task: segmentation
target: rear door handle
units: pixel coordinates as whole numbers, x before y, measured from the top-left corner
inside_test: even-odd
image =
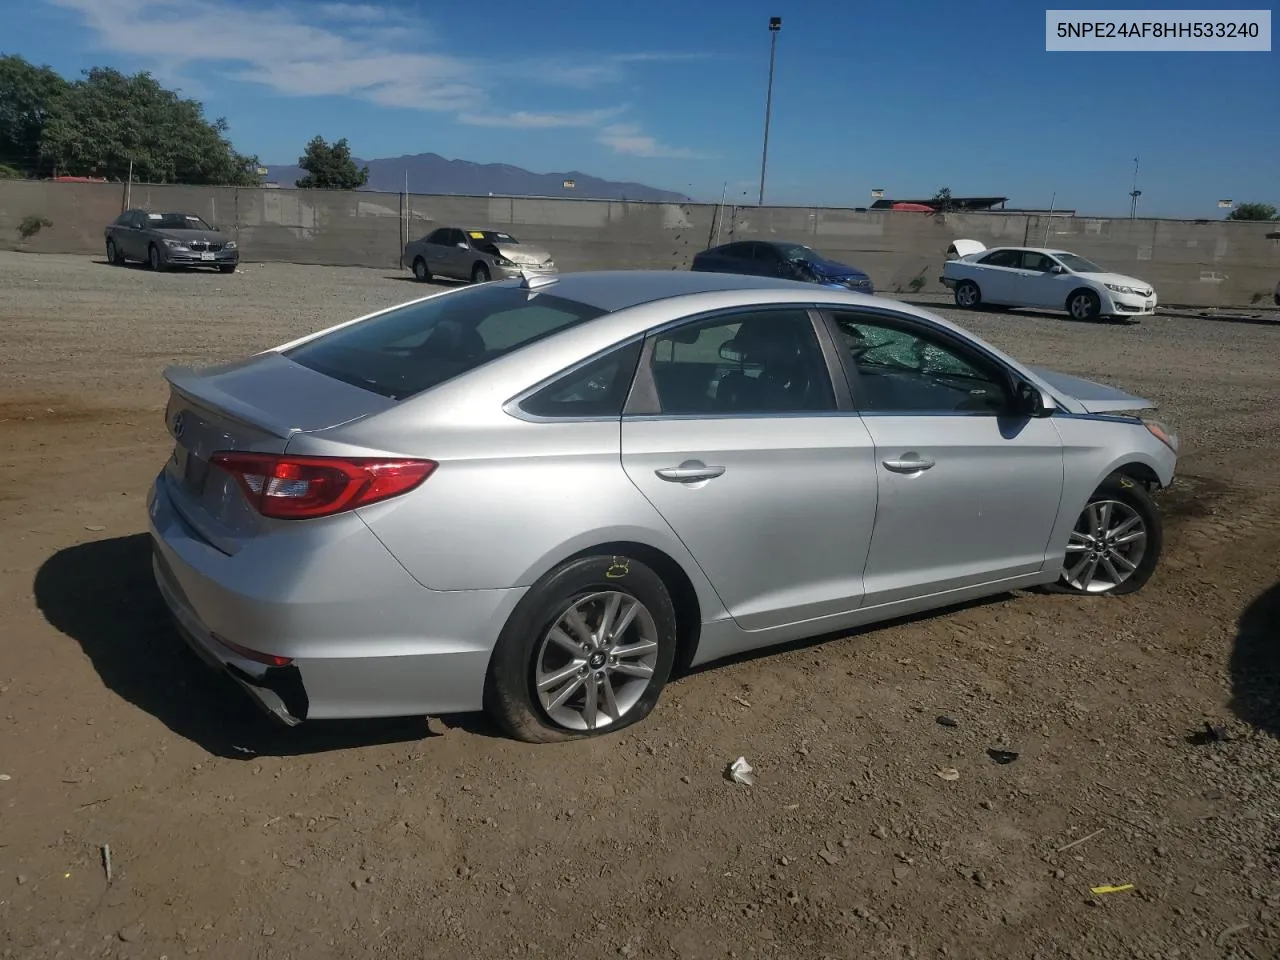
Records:
[[[930,469],[935,465],[935,460],[928,458],[913,458],[911,459],[888,459],[883,461],[883,465],[891,471],[899,473],[914,473]]]
[[[707,466],[698,461],[687,461],[676,467],[659,469],[654,472],[658,477],[669,482],[692,483],[716,478],[724,474],[727,469],[723,466]]]

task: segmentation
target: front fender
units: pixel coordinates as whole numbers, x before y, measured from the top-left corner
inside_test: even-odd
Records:
[[[1167,487],[1174,478],[1177,455],[1147,430],[1140,421],[1113,416],[1080,414],[1055,414],[1054,419],[1064,443],[1064,486],[1057,520],[1047,548],[1048,563],[1057,563],[1065,550],[1071,530],[1090,497],[1106,479],[1118,471],[1128,469],[1140,473],[1150,472],[1157,480],[1161,488]]]

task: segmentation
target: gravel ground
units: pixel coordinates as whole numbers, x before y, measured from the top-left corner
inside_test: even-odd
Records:
[[[0,921],[2,957],[502,957],[1251,958],[1280,957],[1280,534],[1275,477],[1280,466],[1280,328],[1167,316],[1128,325],[1084,325],[1046,314],[948,314],[1022,359],[1110,382],[1155,399],[1184,438],[1179,482],[1163,498],[1169,525],[1162,569],[1135,597],[1087,600],[1022,593],[719,666],[677,680],[645,724],[614,737],[548,748],[506,742],[479,718],[454,718],[271,728],[230,684],[206,672],[173,638],[150,580],[142,511],[146,486],[166,456],[160,371],[166,364],[228,360],[421,292],[390,272],[253,264],[234,274],[152,274],[71,257],[0,254]],[[755,786],[732,785],[722,772],[740,754],[757,769]],[[1016,752],[1013,762],[995,763],[992,748]]]

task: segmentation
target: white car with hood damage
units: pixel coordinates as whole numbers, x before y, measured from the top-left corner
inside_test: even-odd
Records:
[[[1000,308],[1032,308],[1065,311],[1077,320],[1151,316],[1159,303],[1153,286],[1140,279],[1107,271],[1091,261],[1065,250],[1027,247],[1007,247],[987,248],[976,240],[957,240],[949,247],[941,281],[953,291],[956,304],[965,309]]]
[[[435,230],[423,237],[407,243],[402,256],[402,265],[411,268],[417,281],[426,282],[438,277],[481,283],[493,280],[558,274],[557,267],[549,252],[542,248],[521,242],[508,233],[496,230],[445,226]]]

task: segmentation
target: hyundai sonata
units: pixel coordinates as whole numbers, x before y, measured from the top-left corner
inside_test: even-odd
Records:
[[[534,742],[619,730],[650,712],[673,669],[1037,584],[1080,595],[1127,594],[1148,581],[1160,555],[1162,526],[1150,494],[1173,479],[1178,439],[1164,426],[1133,413],[1151,405],[1111,387],[1026,366],[947,321],[901,303],[804,283],[716,273],[635,271],[511,279],[444,292],[332,327],[228,366],[166,370],[173,451],[148,497],[156,581],[184,636],[209,663],[228,672],[282,721],[487,711],[512,735]]]

